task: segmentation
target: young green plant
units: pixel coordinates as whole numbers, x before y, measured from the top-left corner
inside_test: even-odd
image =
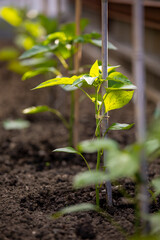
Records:
[[[79,88],[91,101],[94,104],[95,108],[96,127],[95,132],[95,137],[99,140],[102,135],[100,125],[101,125],[102,119],[106,117],[106,113],[112,110],[121,108],[127,104],[132,98],[134,91],[136,87],[132,84],[128,78],[119,72],[116,72],[116,68],[119,66],[112,67],[108,67],[108,75],[107,79],[102,79],[102,67],[98,65],[97,59],[92,66],[90,70],[89,74],[81,75],[77,76],[75,75],[69,78],[64,77],[51,79],[40,84],[33,89],[39,89],[58,85],[62,85]],[[123,124],[115,123],[108,127],[106,131],[118,129],[127,129],[131,128],[134,124]],[[103,149],[99,149],[97,156],[97,161],[96,170],[99,171],[100,167],[101,157],[103,153]],[[87,85],[86,84],[94,89],[95,93],[93,98],[86,90],[84,90],[83,85]],[[106,91],[105,95],[102,97],[101,93],[101,89],[102,85],[105,81],[108,81],[108,88],[105,89]],[[100,186],[96,185],[96,203],[99,207],[99,187]],[[101,115],[101,111],[104,104],[105,111],[103,115]]]

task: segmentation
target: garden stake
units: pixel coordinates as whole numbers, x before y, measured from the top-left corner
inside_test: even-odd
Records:
[[[79,139],[79,89],[75,90],[77,91],[74,91],[75,102],[74,111],[74,126],[73,137],[74,147],[76,147],[78,143]],[[80,25],[81,13],[82,5],[81,0],[76,0],[75,13],[76,31],[76,35],[79,36],[80,34]],[[76,45],[77,51],[74,56],[74,68],[77,75],[79,69],[81,57],[81,48],[80,44],[77,43]]]
[[[43,9],[42,10],[43,12],[47,17],[48,13],[48,0],[42,0],[42,5]]]
[[[106,79],[108,74],[107,75],[108,57],[108,0],[102,0],[102,78],[105,79]],[[111,206],[112,206],[112,195],[111,182],[107,180],[106,185],[107,195],[108,205]],[[105,136],[106,129],[108,128],[108,113],[107,111],[106,117],[103,118],[102,123],[102,133],[103,137],[107,137],[107,133]],[[104,96],[106,92],[105,88],[104,87],[108,88],[108,81],[105,81],[102,88],[102,96]],[[103,156],[104,158],[104,165],[106,165],[105,161],[107,153],[105,149]],[[102,112],[102,116],[104,115],[105,109],[103,104]],[[106,170],[107,172],[107,169]]]
[[[57,18],[58,24],[60,24],[61,18],[61,0],[57,0]]]
[[[133,10],[134,33],[134,72],[137,88],[135,109],[136,115],[137,137],[137,139],[140,144],[144,143],[144,142],[146,138],[146,132],[145,109],[145,80],[144,57],[144,51],[143,47],[144,41],[144,23],[143,21],[144,17],[143,2],[140,0],[136,0],[134,1]],[[149,202],[147,186],[147,168],[146,157],[143,149],[140,154],[140,175],[141,179],[140,206],[141,218],[143,221],[144,228],[144,232],[147,233],[149,230],[148,222],[145,219],[149,212]]]

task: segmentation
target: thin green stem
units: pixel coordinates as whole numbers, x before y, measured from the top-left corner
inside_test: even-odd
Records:
[[[52,113],[56,115],[63,123],[65,127],[69,130],[69,124],[65,119],[61,113],[57,110],[55,109],[49,108],[48,110]]]
[[[91,170],[87,161],[85,157],[80,153],[79,154],[83,159],[85,162],[87,166],[89,171]]]
[[[73,146],[73,131],[74,117],[74,91],[71,91],[71,103],[70,116],[70,120],[69,127],[70,125],[69,130],[69,145],[72,146]]]
[[[78,87],[92,102],[93,101],[90,95],[83,89],[79,87]]]

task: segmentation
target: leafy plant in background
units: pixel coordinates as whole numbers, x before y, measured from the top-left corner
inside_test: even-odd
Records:
[[[58,25],[56,20],[49,18],[42,14],[37,14],[36,10],[30,10],[18,8],[10,7],[2,7],[0,10],[0,17],[14,28],[14,38],[13,36],[15,46],[11,47],[11,46],[3,48],[0,52],[0,60],[8,62],[8,69],[17,73],[22,74],[30,69],[30,65],[40,66],[43,62],[43,66],[47,65],[48,66],[55,66],[55,62],[51,59],[39,59],[31,64],[27,62],[19,62],[17,58],[21,53],[22,51],[27,50],[31,48],[36,44],[41,42],[46,35],[57,30]]]
[[[98,140],[101,136],[101,132],[100,127],[102,119],[104,118],[107,112],[116,109],[118,109],[126,105],[132,98],[134,92],[135,86],[131,83],[129,79],[122,74],[116,71],[117,66],[113,67],[108,67],[108,75],[107,79],[102,79],[102,68],[98,64],[97,60],[92,66],[90,70],[89,74],[81,75],[77,76],[75,75],[69,78],[67,77],[57,78],[51,79],[42,83],[38,85],[35,89],[39,89],[58,85],[62,85],[79,88],[94,104],[95,107],[96,125],[95,135]],[[134,124],[124,124],[114,123],[107,129],[106,134],[110,130],[127,129],[131,128]],[[102,97],[100,93],[101,87],[104,81],[108,81],[109,86],[106,90],[106,94]],[[100,167],[100,163],[102,152],[100,148],[97,155],[97,162],[96,171],[99,171]],[[95,93],[94,97],[89,94],[89,93],[85,91],[83,87],[87,85],[94,89]],[[100,186],[96,185],[96,202],[99,207],[99,187]],[[71,151],[72,153],[76,151],[71,148],[66,148],[62,149],[58,149],[54,151],[67,151],[67,152]],[[104,103],[105,111],[104,116],[101,116],[101,110]]]

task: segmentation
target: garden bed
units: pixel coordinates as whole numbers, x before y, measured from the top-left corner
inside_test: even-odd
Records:
[[[52,153],[52,150],[58,147],[67,146],[68,135],[66,130],[59,120],[48,113],[39,114],[31,116],[24,116],[20,113],[24,108],[35,105],[46,104],[50,103],[58,106],[60,101],[57,91],[63,96],[63,93],[57,88],[53,88],[51,103],[48,89],[36,91],[29,90],[45,79],[29,80],[23,83],[18,75],[12,73],[5,70],[5,65],[0,65],[0,118],[1,124],[0,128],[1,132],[0,139],[0,193],[1,191],[0,206],[1,221],[0,226],[0,240],[34,240],[39,239],[48,240],[59,239],[57,240],[80,239],[126,239],[123,230],[129,235],[133,234],[135,230],[135,212],[134,205],[130,202],[128,202],[122,193],[123,189],[131,196],[134,196],[135,187],[133,182],[129,179],[122,179],[113,186],[113,200],[114,206],[111,208],[107,207],[105,196],[105,187],[103,186],[100,193],[100,206],[106,210],[106,216],[102,216],[94,212],[83,212],[71,215],[67,215],[58,219],[52,219],[51,215],[63,207],[79,203],[88,202],[95,204],[95,191],[94,187],[77,190],[73,190],[72,185],[72,180],[76,173],[86,170],[86,166],[82,159],[70,154],[60,153]],[[80,123],[81,132],[80,139],[82,140],[94,137],[95,126],[94,110],[86,99],[82,99],[80,107],[81,118]],[[7,131],[3,129],[1,122],[9,118],[15,119],[20,118],[25,118],[29,120],[31,125],[28,129]],[[130,104],[125,107],[112,113],[112,121],[122,122],[132,123],[134,120],[134,113],[133,104]],[[112,132],[111,137],[118,141],[122,147],[133,142],[135,138],[135,130],[133,127],[130,131]],[[157,176],[160,172],[160,158],[149,166],[149,178]],[[96,155],[86,155],[91,168],[95,168],[96,162]],[[147,108],[147,119],[150,120],[155,107],[152,103],[148,103]],[[156,211],[160,206],[160,198],[156,204],[151,204],[151,212]],[[59,106],[67,117],[67,109],[62,104]]]

